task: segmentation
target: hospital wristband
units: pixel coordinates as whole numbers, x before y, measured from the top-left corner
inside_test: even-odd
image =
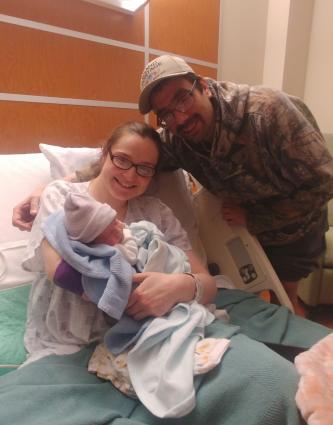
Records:
[[[200,302],[202,298],[204,290],[203,284],[201,280],[194,274],[193,273],[185,272],[184,274],[191,276],[194,279],[195,287],[194,295],[193,300],[194,301]]]

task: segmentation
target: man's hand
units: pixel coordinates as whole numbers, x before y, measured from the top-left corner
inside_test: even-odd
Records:
[[[229,199],[224,199],[223,202],[221,210],[224,221],[225,219],[229,225],[241,225],[246,226],[246,214],[244,209]]]
[[[32,227],[35,218],[38,212],[40,198],[43,188],[41,188],[33,192],[30,196],[29,196],[13,208],[12,225],[18,228],[23,231],[30,231]]]

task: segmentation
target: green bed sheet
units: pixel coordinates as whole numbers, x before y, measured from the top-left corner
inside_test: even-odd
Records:
[[[0,291],[0,371],[0,375],[6,374],[6,373],[16,369],[26,358],[26,351],[23,342],[23,338],[26,320],[27,303],[31,284]]]
[[[292,364],[254,339],[308,347],[332,331],[315,323],[296,317],[285,308],[267,304],[256,296],[239,291],[220,290],[216,301],[217,307],[228,309],[233,325],[215,322],[206,329],[206,337],[231,337],[231,347],[225,355],[221,364],[197,382],[197,406],[190,414],[182,418],[172,419],[160,419],[149,413],[142,404],[122,394],[109,383],[87,372],[87,364],[94,347],[88,347],[77,353],[67,356],[49,356],[10,373],[0,377],[0,405],[7,407],[0,410],[0,424],[51,425],[192,425],[298,425],[302,422],[294,400],[298,382],[298,376]],[[7,308],[7,321],[16,326],[8,334],[10,338],[19,330],[19,339],[14,339],[20,348],[17,352],[8,354],[9,358],[19,362],[25,355],[22,343],[22,337],[25,319],[25,309],[21,306],[27,301],[28,287],[3,297],[9,301],[17,305],[21,319],[16,324],[17,316]]]

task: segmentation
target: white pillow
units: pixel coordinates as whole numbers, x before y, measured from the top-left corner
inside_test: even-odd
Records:
[[[1,201],[0,220],[0,289],[31,281],[33,276],[32,274],[24,271],[21,267],[21,261],[26,243],[29,236],[29,232],[23,232],[12,226],[12,214],[14,206],[23,200],[36,188],[47,183],[51,180],[49,169],[49,163],[41,153],[36,154],[24,154],[0,155],[0,197]]]
[[[199,238],[197,218],[193,206],[193,201],[192,196],[187,186],[182,169],[172,172],[161,173],[153,179],[153,183],[146,193],[150,194],[159,198],[172,209],[184,228],[187,232],[193,248],[204,262],[206,260],[205,253]],[[39,145],[41,151],[49,161],[51,174],[53,178],[60,178],[73,173],[99,158],[101,151],[99,148],[89,148],[85,147],[79,148],[66,147],[44,144]]]
[[[58,179],[70,174],[77,170],[86,166],[91,162],[97,160],[101,154],[101,148],[75,147],[63,147],[41,143],[39,146],[40,150],[49,161],[51,175],[53,179]]]
[[[27,232],[23,232],[12,226],[12,217],[13,207],[24,199],[36,188],[49,182],[51,179],[48,162],[42,154],[22,154],[0,155],[0,197],[1,201],[0,220],[0,243],[20,240],[25,239],[29,236]]]

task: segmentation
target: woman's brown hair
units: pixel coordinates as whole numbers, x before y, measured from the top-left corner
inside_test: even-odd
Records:
[[[151,139],[154,143],[158,150],[159,157],[158,162],[159,163],[160,158],[161,154],[161,140],[159,135],[157,131],[152,127],[148,124],[134,121],[129,121],[122,124],[115,128],[110,137],[104,145],[102,149],[102,158],[104,158],[108,155],[111,150],[112,146],[122,137],[127,134],[134,134],[139,136],[143,138],[147,138]],[[158,168],[158,163],[157,165],[156,168]]]

